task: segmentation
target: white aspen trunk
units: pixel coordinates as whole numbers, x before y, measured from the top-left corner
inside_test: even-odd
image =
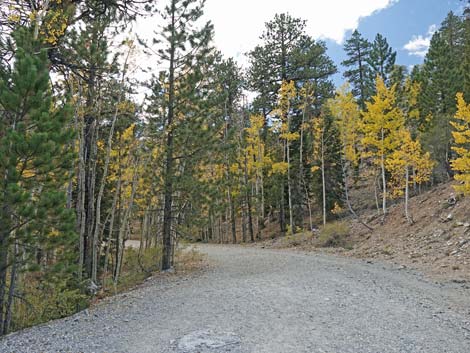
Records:
[[[113,200],[113,202],[111,212],[111,216],[110,220],[108,236],[108,243],[106,249],[104,262],[103,277],[103,287],[104,287],[106,283],[106,279],[108,276],[108,264],[112,240],[114,239],[113,237],[113,233],[116,209],[118,199],[119,191],[121,187],[121,177],[119,177],[117,183],[115,194]],[[118,246],[117,243],[116,246]]]
[[[387,191],[386,178],[385,161],[384,148],[382,147],[381,160],[381,167],[383,192],[382,199],[382,207],[383,217],[382,222],[386,221],[385,220],[386,215],[387,211],[387,203],[386,205]],[[383,146],[384,142],[384,130],[382,129],[381,135],[382,141],[382,146]]]
[[[126,75],[128,62],[132,49],[130,48],[125,59],[121,80],[121,85],[117,103],[115,108],[107,143],[105,162],[100,187],[97,198],[96,203],[95,225],[92,246],[93,246],[92,253],[92,274],[91,278],[94,283],[97,283],[98,256],[99,250],[99,237],[101,222],[101,205],[109,169],[110,159],[115,127],[119,110],[119,106],[123,99],[123,87]]]
[[[321,142],[321,161],[322,179],[322,183],[323,213],[323,225],[326,225],[327,221],[326,206],[326,188],[325,169],[324,148],[325,148],[324,143],[324,131],[322,131]]]
[[[37,13],[36,18],[34,29],[34,32],[33,36],[34,40],[37,40],[39,35],[39,29],[41,25],[42,20],[49,7],[50,0],[45,0],[44,3],[43,8]]]
[[[375,201],[376,205],[377,215],[380,215],[380,210],[378,194],[378,180],[379,176],[377,175],[375,175],[374,178],[374,191]]]
[[[287,164],[288,170],[287,168],[288,194],[289,213],[290,229],[291,234],[295,234],[294,223],[293,218],[293,214],[292,193],[292,189],[290,171],[290,145],[288,141],[287,144]]]
[[[122,223],[119,231],[118,242],[118,246],[122,248],[117,252],[116,269],[115,274],[114,285],[116,289],[119,278],[121,269],[123,255],[125,244],[126,239],[125,234],[129,227],[129,220],[132,213],[133,205],[135,196],[138,177],[138,169],[137,167],[140,159],[136,158],[134,166],[134,174],[133,176],[131,193],[128,206],[125,211]]]
[[[409,224],[413,224],[414,222],[409,212],[409,168],[410,167],[406,166],[405,179],[406,177],[405,186],[405,214],[406,218],[409,223]]]

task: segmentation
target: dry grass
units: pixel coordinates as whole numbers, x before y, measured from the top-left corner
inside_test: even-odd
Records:
[[[350,229],[346,222],[337,222],[327,223],[320,231],[318,236],[315,242],[318,247],[333,248],[340,248],[351,249],[352,245],[350,239]]]

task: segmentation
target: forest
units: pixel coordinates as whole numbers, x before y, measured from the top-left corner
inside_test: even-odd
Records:
[[[250,64],[242,68],[234,58],[227,58],[214,46],[214,25],[203,20],[205,0],[2,0],[0,10],[0,335],[84,310],[98,291],[117,291],[126,267],[145,275],[174,268],[179,242],[247,243],[258,241],[267,224],[276,224],[278,236],[309,232],[341,217],[353,217],[366,228],[370,227],[357,210],[352,192],[361,179],[373,186],[367,197],[374,202],[382,223],[386,223],[389,204],[402,203],[406,221],[413,225],[413,215],[408,206],[410,198],[441,183],[456,180],[456,194],[470,194],[470,6],[461,14],[449,13],[433,36],[423,64],[409,68],[397,62],[397,54],[382,34],[368,39],[356,30],[343,44],[347,57],[339,69],[328,55],[326,43],[307,34],[306,21],[282,12],[266,23],[258,45],[246,53]],[[157,16],[153,40],[146,40],[128,30],[141,17]],[[335,88],[333,77],[341,70],[345,84]],[[127,250],[126,241],[139,239],[140,249]],[[144,60],[147,79],[135,73]]]

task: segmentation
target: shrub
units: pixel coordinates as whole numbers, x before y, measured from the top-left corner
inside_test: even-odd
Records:
[[[340,247],[348,249],[351,245],[348,238],[349,238],[350,230],[346,223],[342,222],[334,222],[326,225],[322,228],[320,232],[318,237],[317,244],[320,247]]]
[[[27,273],[25,276],[24,285],[20,288],[18,296],[14,303],[12,326],[13,331],[46,322],[51,320],[69,316],[87,307],[89,298],[83,292],[71,279],[61,278],[49,278],[46,282],[40,273]]]

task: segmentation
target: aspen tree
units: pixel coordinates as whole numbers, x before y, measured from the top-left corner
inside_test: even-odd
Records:
[[[470,150],[469,146],[470,142],[470,104],[467,104],[462,93],[457,93],[457,111],[455,117],[455,121],[451,121],[451,125],[455,129],[452,133],[455,146],[451,147],[458,157],[453,160],[451,164],[453,170],[458,173],[454,178],[462,184],[453,186],[456,191],[464,193],[466,195],[470,195]]]
[[[335,98],[328,101],[328,107],[335,119],[336,124],[338,128],[342,147],[341,159],[344,189],[344,197],[348,208],[353,217],[370,230],[373,229],[361,221],[352,206],[349,193],[349,181],[352,170],[358,167],[360,158],[360,142],[361,112],[358,103],[356,103],[353,93],[349,88],[349,84],[344,84],[337,92]]]
[[[289,215],[290,232],[295,233],[295,227],[293,214],[292,187],[293,189],[291,171],[291,143],[299,139],[300,136],[298,132],[292,132],[291,124],[292,114],[291,109],[292,101],[296,96],[297,94],[294,81],[283,81],[279,93],[280,98],[278,104],[277,111],[276,111],[280,118],[279,127],[278,125],[280,138],[282,139],[285,153],[284,162],[287,163],[287,179],[288,193]]]
[[[314,119],[312,129],[313,130],[314,144],[313,149],[314,159],[319,161],[320,166],[317,165],[312,167],[312,172],[321,171],[322,198],[322,213],[323,225],[326,225],[327,221],[326,196],[326,189],[325,166],[325,126],[325,119],[322,114],[319,118]]]
[[[398,133],[404,126],[404,117],[402,112],[396,105],[395,86],[387,88],[382,78],[377,75],[376,84],[376,92],[371,101],[366,103],[367,110],[363,113],[362,128],[364,135],[362,139],[362,143],[364,147],[364,157],[370,158],[372,162],[380,171],[382,186],[382,208],[383,222],[387,213],[387,189],[386,160],[400,145],[400,137]]]
[[[257,235],[259,239],[264,216],[264,193],[263,189],[264,177],[264,168],[266,163],[265,152],[265,147],[262,139],[261,132],[266,121],[262,115],[252,115],[250,118],[250,127],[246,128],[246,141],[247,143],[246,152],[248,156],[247,161],[248,172],[250,176],[254,177],[255,187],[258,198],[257,202],[258,206],[257,216],[258,220]]]
[[[399,133],[401,144],[399,148],[390,155],[386,162],[386,169],[391,173],[391,194],[394,196],[401,196],[404,192],[405,204],[405,217],[410,224],[415,223],[409,209],[409,189],[410,181],[417,184],[420,184],[429,180],[434,164],[431,159],[429,152],[423,153],[420,140],[413,140],[409,131],[403,128]]]

